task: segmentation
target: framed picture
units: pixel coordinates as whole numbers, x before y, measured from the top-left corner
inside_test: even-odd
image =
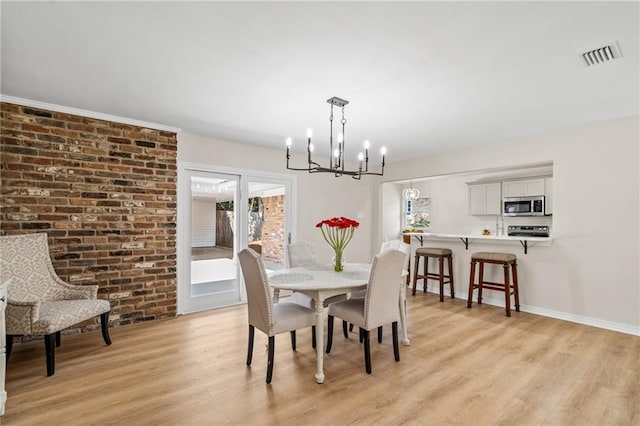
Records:
[[[430,224],[429,217],[431,206],[431,197],[421,197],[415,200],[410,200],[406,201],[405,220],[404,228],[427,228]]]

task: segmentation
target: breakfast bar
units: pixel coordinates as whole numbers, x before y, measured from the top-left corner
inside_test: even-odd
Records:
[[[474,240],[509,242],[519,242],[522,246],[524,250],[524,254],[528,254],[529,243],[534,243],[547,246],[551,245],[552,237],[545,237],[518,235],[519,236],[499,235],[458,234],[437,233],[423,232],[406,232],[402,235],[409,238],[413,237],[419,241],[422,247],[425,239],[460,239],[468,250],[469,243]]]

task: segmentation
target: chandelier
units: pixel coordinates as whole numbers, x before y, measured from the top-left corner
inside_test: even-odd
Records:
[[[369,171],[369,155],[370,141],[364,140],[364,152],[359,152],[358,157],[359,165],[357,170],[351,170],[345,169],[345,137],[344,139],[346,121],[344,113],[345,106],[349,103],[348,101],[337,97],[332,97],[326,101],[331,105],[329,119],[330,123],[329,152],[329,167],[324,167],[312,159],[312,154],[314,150],[314,146],[311,141],[312,133],[311,129],[307,129],[307,167],[303,168],[290,167],[290,149],[292,145],[292,139],[287,137],[286,144],[287,148],[286,152],[287,170],[306,171],[310,173],[332,173],[337,177],[345,175],[350,176],[355,179],[360,180],[363,175],[372,175],[383,176],[384,172],[386,148],[382,147],[380,151],[381,157],[381,166],[379,172]],[[334,106],[340,107],[342,112],[342,117],[340,122],[343,130],[337,134],[336,145],[334,149],[333,126],[333,112]]]
[[[419,198],[420,192],[417,188],[414,188],[411,180],[410,184],[410,188],[405,188],[402,192],[403,198],[408,201],[414,201]]]

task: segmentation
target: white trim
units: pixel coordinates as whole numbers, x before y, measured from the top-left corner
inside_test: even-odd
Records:
[[[177,127],[169,126],[117,116],[98,112],[90,111],[38,101],[0,94],[0,101],[15,104],[54,111],[91,118],[148,128],[176,133],[180,133],[182,129]]]
[[[573,314],[555,310],[520,304],[520,311],[557,319],[581,324],[623,333],[640,336],[640,326],[634,326],[581,315]],[[492,298],[482,297],[482,303],[503,308],[505,307],[504,299],[500,298]],[[439,294],[439,288],[431,288],[428,286],[428,292],[436,294]],[[456,299],[467,300],[467,297],[461,297],[456,294]],[[473,303],[476,304],[475,298]],[[446,290],[445,295],[446,298]]]

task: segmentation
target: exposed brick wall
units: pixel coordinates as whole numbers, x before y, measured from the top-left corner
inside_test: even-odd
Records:
[[[177,140],[175,133],[145,128],[12,104],[1,103],[0,173],[2,201],[0,231],[3,235],[46,231],[55,270],[63,280],[76,285],[99,284],[99,297],[109,300],[112,306],[111,325],[122,325],[174,316],[176,312],[176,169]]]
[[[285,224],[285,196],[279,196],[265,197],[262,199],[264,208],[263,218],[262,239],[262,254],[265,259],[278,262],[284,260],[284,246],[283,242],[286,240],[284,224]]]

